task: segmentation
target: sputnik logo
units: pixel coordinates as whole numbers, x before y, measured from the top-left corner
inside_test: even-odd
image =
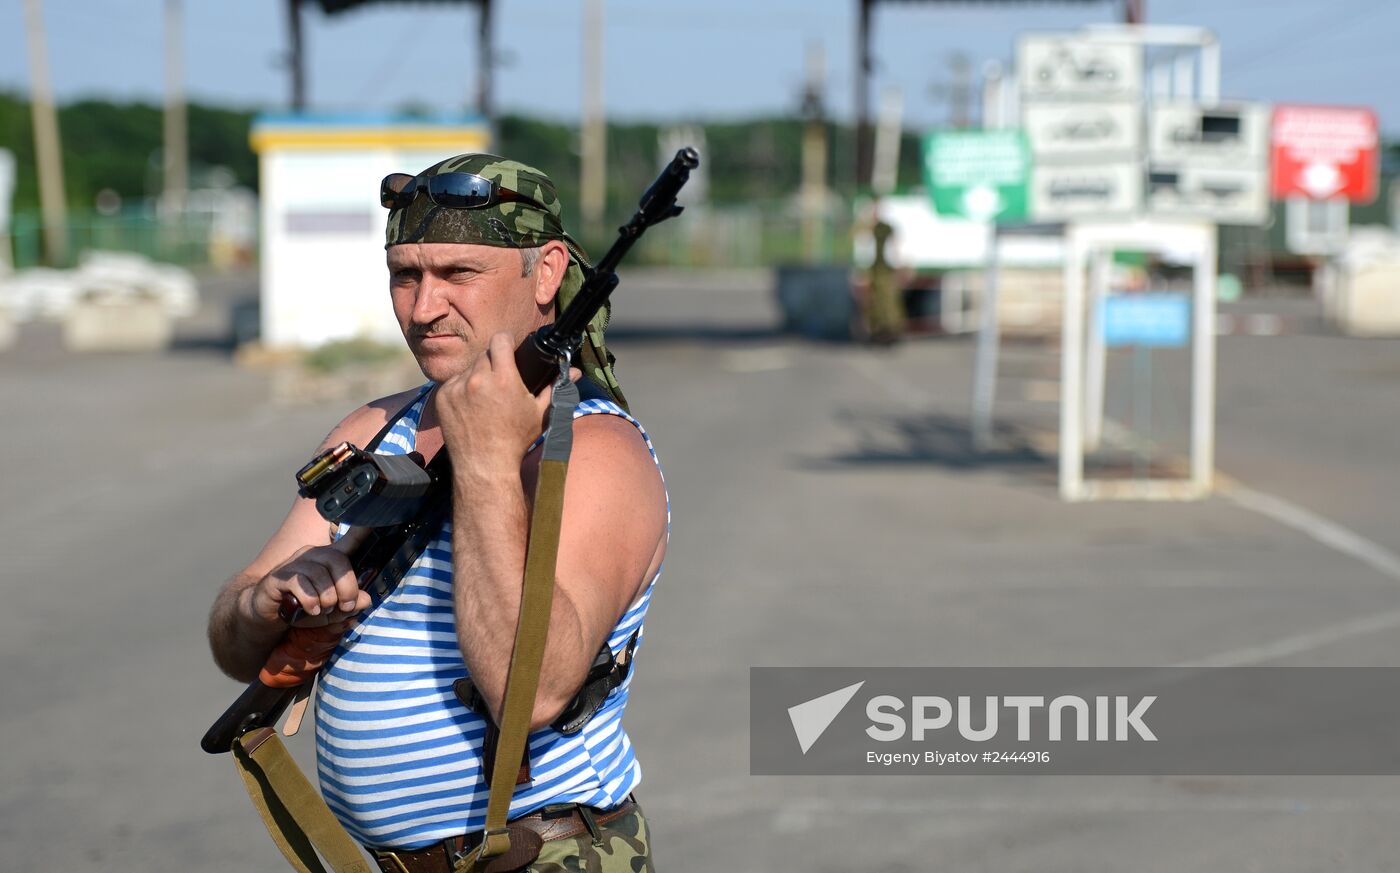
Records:
[[[865,682],[859,682],[788,708],[788,713],[801,750],[804,755],[826,730]]]

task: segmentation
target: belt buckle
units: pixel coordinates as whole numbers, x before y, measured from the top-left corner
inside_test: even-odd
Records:
[[[476,834],[469,835],[463,848],[455,852],[451,856],[452,864],[458,864],[470,856],[473,852],[478,851],[485,846],[490,836],[509,833],[509,827],[501,827],[493,829],[484,829]],[[477,839],[473,840],[474,835]]]
[[[411,873],[404,863],[394,851],[386,851],[384,852],[375,852],[374,855],[380,866],[387,873]],[[392,864],[392,867],[387,865]]]

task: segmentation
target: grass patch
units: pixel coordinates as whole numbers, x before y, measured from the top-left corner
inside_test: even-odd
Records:
[[[348,367],[383,365],[390,364],[402,358],[405,352],[400,346],[385,344],[362,338],[329,342],[310,352],[303,361],[309,370],[324,373],[332,373]]]

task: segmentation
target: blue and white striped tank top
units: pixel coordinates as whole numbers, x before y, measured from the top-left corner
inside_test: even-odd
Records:
[[[483,829],[488,798],[481,755],[486,719],[463,706],[453,694],[453,682],[469,675],[456,638],[453,610],[451,524],[450,518],[394,591],[362,616],[362,623],[345,637],[322,673],[317,692],[317,767],[324,799],[352,836],[368,845],[415,850],[451,836]],[[631,686],[631,673],[581,731],[568,737],[546,727],[531,733],[528,740],[532,781],[516,787],[508,815],[512,819],[551,803],[576,802],[607,808],[622,802],[641,780],[641,769],[621,722]],[[429,384],[383,439],[377,452],[403,455],[412,450]],[[610,632],[608,645],[619,654],[634,631],[640,631],[656,581],[655,576]],[[574,415],[616,414],[636,426],[655,460],[652,443],[640,424],[612,401],[591,399],[580,403]]]

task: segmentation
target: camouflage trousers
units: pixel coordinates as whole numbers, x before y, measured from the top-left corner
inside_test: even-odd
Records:
[[[641,807],[637,806],[633,811],[599,826],[601,845],[595,845],[593,838],[587,831],[573,837],[544,842],[539,858],[526,869],[531,873],[655,873],[651,857],[649,827]]]

